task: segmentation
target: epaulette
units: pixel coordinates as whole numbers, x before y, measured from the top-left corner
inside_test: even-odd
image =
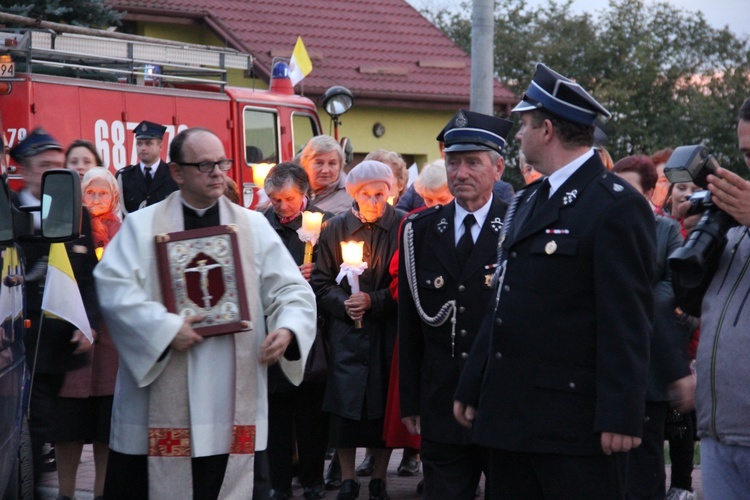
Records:
[[[414,211],[407,216],[407,220],[412,222],[438,212],[444,206],[439,204],[432,207],[427,208],[418,211]]]
[[[600,175],[598,179],[599,183],[605,187],[607,192],[611,194],[614,197],[619,197],[626,194],[632,194],[635,190],[628,182],[612,172],[607,170]]]
[[[120,169],[115,173],[115,177],[119,177],[122,174],[133,170],[136,166],[137,165],[129,165]]]

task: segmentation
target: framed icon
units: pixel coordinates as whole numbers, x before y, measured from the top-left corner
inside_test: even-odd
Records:
[[[223,225],[185,231],[160,234],[155,237],[161,286],[164,303],[168,310],[183,317],[195,315],[206,315],[205,319],[193,325],[195,332],[205,337],[235,333],[250,330],[252,326],[247,300],[235,225]]]

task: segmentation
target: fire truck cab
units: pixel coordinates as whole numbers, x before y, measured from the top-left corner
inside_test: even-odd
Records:
[[[37,126],[42,126],[65,146],[76,139],[87,139],[94,143],[105,165],[113,172],[138,161],[132,129],[144,119],[167,126],[162,156],[165,160],[170,142],[177,133],[189,127],[204,126],[222,138],[228,156],[235,160],[229,176],[237,182],[243,205],[251,209],[257,202],[253,166],[291,160],[310,138],[321,133],[320,121],[315,105],[310,99],[293,94],[287,62],[275,62],[269,91],[226,86],[227,71],[233,69],[248,72],[253,68],[251,56],[231,50],[90,30],[102,36],[32,29],[0,30],[0,115],[3,121],[7,147],[12,148]],[[20,179],[11,179],[17,189]],[[111,38],[115,34],[126,38]]]

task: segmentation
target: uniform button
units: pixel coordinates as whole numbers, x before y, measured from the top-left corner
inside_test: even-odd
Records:
[[[461,358],[465,360],[468,359],[469,355],[467,352],[462,352],[461,354]]]
[[[460,306],[458,310],[459,313],[464,313],[466,309],[464,306]]]
[[[502,358],[502,354],[500,352],[496,352],[495,354],[495,358],[497,359],[501,359]]]
[[[505,292],[509,292],[510,291],[510,287],[508,285],[504,285],[503,287],[503,291]]]
[[[462,337],[466,337],[468,333],[466,330],[462,330],[461,329],[460,334]]]
[[[515,259],[517,256],[517,252],[514,251],[510,253],[510,257]]]
[[[426,284],[430,285],[432,283],[431,280],[426,280]]]
[[[458,290],[460,292],[466,291],[465,290],[465,286],[463,285],[459,285]]]
[[[573,382],[571,382],[570,381],[569,386],[571,389],[575,389],[576,388],[576,384]]]
[[[496,324],[496,326],[501,326],[503,324],[503,320],[500,318],[496,318],[495,322]]]

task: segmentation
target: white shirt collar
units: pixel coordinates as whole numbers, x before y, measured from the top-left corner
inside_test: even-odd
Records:
[[[463,225],[463,221],[466,215],[470,213],[474,215],[476,223],[471,229],[473,240],[476,241],[487,217],[491,206],[494,194],[493,196],[492,194],[486,204],[474,212],[469,212],[461,206],[454,200],[455,207],[454,224],[454,228],[455,242],[458,242],[463,235],[465,230]]]
[[[558,170],[553,173],[548,177],[550,185],[550,196],[572,176],[577,170],[581,166],[592,157],[596,153],[592,147],[590,150]]]
[[[145,169],[147,166],[151,168],[151,173],[152,177],[156,175],[155,174],[160,164],[161,160],[157,159],[154,163],[150,165],[146,165],[142,162],[140,163],[140,167],[143,174],[145,177]]]

